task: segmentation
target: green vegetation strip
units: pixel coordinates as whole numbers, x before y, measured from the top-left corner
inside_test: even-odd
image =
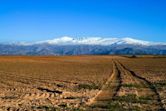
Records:
[[[123,96],[119,96],[115,98],[117,101],[125,102],[130,103],[136,103],[149,104],[149,103],[152,99],[151,96],[141,96],[139,97],[134,94],[130,94]]]

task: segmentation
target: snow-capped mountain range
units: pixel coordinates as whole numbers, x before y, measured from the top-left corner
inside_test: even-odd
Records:
[[[0,55],[81,55],[85,54],[96,55],[102,55],[119,54],[124,55],[129,54],[131,55],[136,54],[141,55],[145,54],[162,55],[166,55],[166,43],[150,42],[148,41],[138,40],[130,38],[108,38],[96,37],[78,38],[74,38],[66,36],[64,37],[57,38],[50,40],[40,41],[31,43],[21,42],[5,44],[0,44]]]
[[[28,43],[24,42],[17,43],[15,44],[23,45],[27,45],[42,44],[58,45],[105,45],[105,46],[107,45],[120,44],[118,45],[123,44],[138,45],[143,45],[147,46],[152,45],[165,45],[166,43],[159,43],[146,41],[140,40],[135,39],[126,37],[124,38],[110,38],[94,37],[78,38],[74,38],[66,36],[58,38],[57,38],[50,40],[40,41],[32,43]]]

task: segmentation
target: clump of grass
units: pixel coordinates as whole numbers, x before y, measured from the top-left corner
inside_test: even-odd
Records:
[[[138,84],[122,84],[122,87],[126,87],[130,88],[134,87],[136,88],[140,88],[143,87]]]
[[[70,106],[65,103],[63,103],[57,106],[61,107],[59,108],[61,109],[57,111],[63,111],[61,110],[66,111],[84,111],[84,110],[80,108],[68,107]]]
[[[152,97],[151,99],[152,96],[141,96],[140,95],[139,100],[143,100],[147,101],[148,100],[152,100]]]
[[[111,111],[141,111],[141,109],[140,108],[136,106],[132,106],[132,108],[127,108],[129,107],[124,106],[121,104],[117,102],[112,102],[111,104],[110,102],[109,109]]]
[[[83,109],[79,108],[71,108],[71,111],[85,111]]]
[[[16,99],[18,97],[12,96],[4,96],[6,97],[1,97],[1,99]]]
[[[59,111],[58,108],[52,106],[48,106],[45,105],[41,106],[32,106],[32,109],[36,110],[40,110],[51,111]]]
[[[68,107],[66,103],[61,103],[63,104],[58,105],[59,107],[66,108]]]
[[[159,81],[161,82],[157,82],[153,83],[155,87],[159,88],[164,87],[166,87],[166,81]]]
[[[66,99],[77,99],[79,97],[75,97],[71,96],[69,97],[64,98]]]
[[[61,83],[62,84],[57,84],[57,87],[65,87],[65,85]]]
[[[120,103],[116,102],[111,102],[110,104],[109,102],[108,109],[111,111],[127,111],[125,109]]]
[[[108,103],[108,104],[100,106],[96,105],[98,106],[94,106],[90,107],[93,109],[97,108],[101,108],[108,109],[110,111],[141,111],[139,107],[135,106],[130,107],[132,108],[127,107],[124,103],[123,105],[122,102],[113,100]]]
[[[130,103],[137,103],[138,101],[138,97],[134,94],[127,94],[129,95],[120,96],[116,97],[116,100],[125,102]]]
[[[79,90],[84,89],[90,89],[88,90],[96,89],[100,89],[100,87],[94,83],[90,84],[83,83],[85,84],[79,84],[78,87]]]

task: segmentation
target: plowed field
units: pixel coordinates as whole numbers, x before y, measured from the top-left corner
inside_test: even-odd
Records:
[[[113,56],[46,56],[38,56],[34,57],[30,56],[0,56],[0,110],[5,111],[65,111],[63,110],[72,111],[123,111],[166,111],[166,58],[164,57],[143,56],[134,58],[127,57]]]

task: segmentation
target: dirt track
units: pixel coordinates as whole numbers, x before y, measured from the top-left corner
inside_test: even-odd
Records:
[[[144,78],[139,76],[134,72],[129,69],[126,68],[123,64],[118,61],[113,61],[113,72],[110,76],[106,83],[105,85],[104,83],[102,90],[89,102],[90,104],[89,106],[91,107],[90,110],[103,110],[101,111],[107,110],[105,111],[112,109],[110,108],[115,108],[111,110],[148,110],[157,111],[157,110],[161,111],[165,111],[162,101],[158,92],[151,82]]]
[[[102,87],[102,88],[97,94],[95,97],[91,98],[87,104],[90,105],[95,104],[95,106],[107,105],[109,101],[113,99],[113,98],[116,94],[119,89],[119,88],[121,84],[120,73],[119,73],[116,65],[113,61],[113,72],[110,76],[106,82]]]

